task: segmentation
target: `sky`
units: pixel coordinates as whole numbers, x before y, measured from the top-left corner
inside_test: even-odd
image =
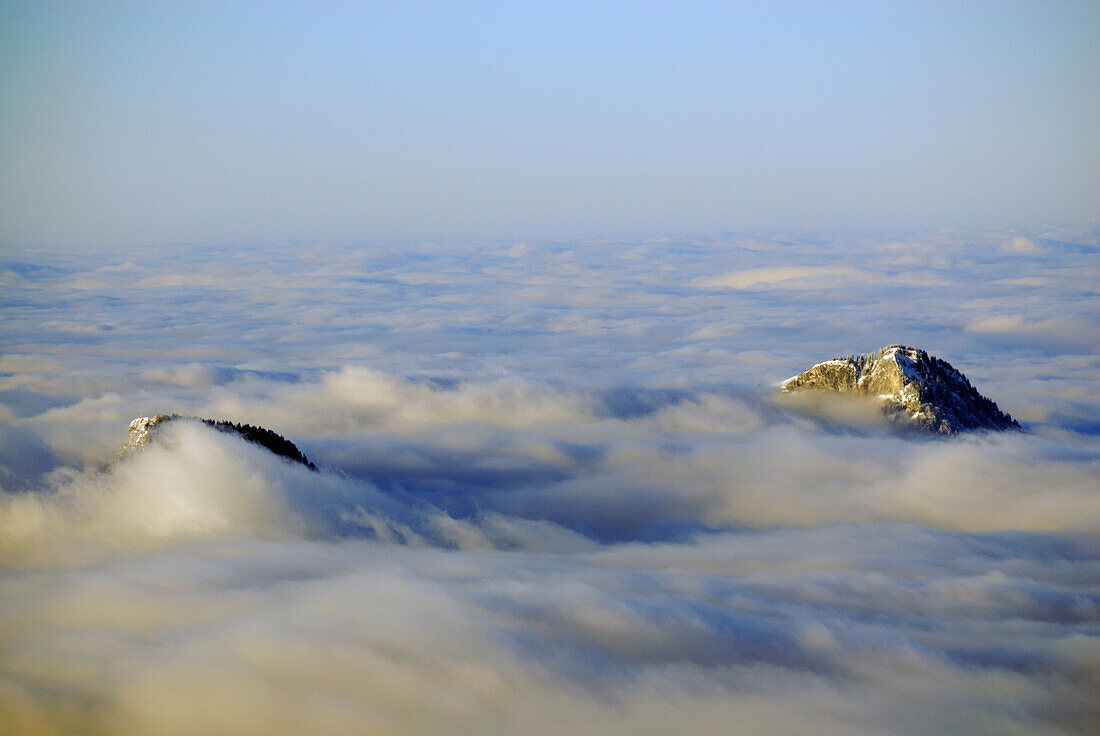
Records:
[[[836,3],[102,3],[4,2],[0,15],[0,244],[74,246],[446,238],[558,238],[712,234],[721,232],[1087,226],[1100,218],[1100,10],[1091,2]]]

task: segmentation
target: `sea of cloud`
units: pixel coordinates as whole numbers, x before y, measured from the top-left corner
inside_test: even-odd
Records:
[[[744,237],[615,241],[150,247],[126,252],[7,250],[0,264],[0,734],[564,733],[1085,734],[1100,724],[1100,242],[1089,231],[1005,232],[884,237]],[[932,440],[896,431],[860,403],[779,400],[776,384],[819,360],[901,342],[951,361],[1027,431]],[[198,422],[170,422],[143,451],[118,458],[131,418],[170,412],[262,425],[290,438],[319,466],[316,472]]]

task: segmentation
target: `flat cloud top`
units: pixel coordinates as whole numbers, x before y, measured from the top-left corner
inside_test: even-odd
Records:
[[[0,724],[16,733],[399,733],[722,732],[735,722],[743,733],[1089,733],[1097,720],[1100,529],[1100,369],[1093,234],[1049,231],[929,234],[908,240],[771,238],[376,246],[148,250],[118,254],[10,253],[0,266],[3,349],[0,365]],[[856,403],[815,400],[798,408],[773,397],[778,382],[826,356],[901,342],[946,358],[1029,431],[931,442],[884,431],[877,414]],[[316,474],[238,438],[194,423],[170,424],[144,451],[112,464],[133,417],[171,411],[266,426],[291,440],[321,468]]]

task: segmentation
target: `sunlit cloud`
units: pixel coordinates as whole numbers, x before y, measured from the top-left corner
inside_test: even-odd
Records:
[[[1001,252],[1015,254],[1032,255],[1040,252],[1040,246],[1033,240],[1026,237],[1018,236],[1003,242],[1000,247]]]
[[[940,233],[898,241],[814,242],[815,265],[803,266],[798,239],[654,240],[625,244],[537,243],[387,248],[244,249],[230,262],[180,253],[71,260],[48,252],[9,267],[19,292],[4,291],[0,377],[0,724],[19,733],[361,733],[625,733],[741,730],[745,733],[1088,733],[1096,719],[1098,511],[1100,382],[1090,250],[1042,247],[1027,253],[1027,276],[1001,251],[1007,235]],[[895,430],[871,402],[810,395],[777,397],[776,384],[820,360],[902,341],[947,359],[1025,426],[1025,432],[932,439]],[[317,465],[315,472],[197,422],[172,422],[144,450],[118,458],[130,418],[169,412],[262,425],[288,437]]]

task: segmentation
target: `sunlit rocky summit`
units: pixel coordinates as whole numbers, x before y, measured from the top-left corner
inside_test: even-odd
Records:
[[[817,364],[806,371],[785,381],[780,390],[785,393],[821,391],[870,397],[879,401],[882,412],[896,422],[934,433],[950,435],[965,431],[1020,429],[1019,424],[993,402],[979,393],[962,373],[945,361],[916,348],[900,345],[892,345],[866,355],[840,357]]]
[[[256,444],[287,460],[304,465],[310,469],[317,470],[315,466],[291,441],[268,429],[247,424],[240,424],[224,420],[220,421],[174,414],[168,414],[149,417],[138,417],[130,422],[128,430],[128,440],[120,453],[120,458],[136,452],[153,440],[159,430],[171,422],[197,422],[222,432],[238,435],[249,442]]]

